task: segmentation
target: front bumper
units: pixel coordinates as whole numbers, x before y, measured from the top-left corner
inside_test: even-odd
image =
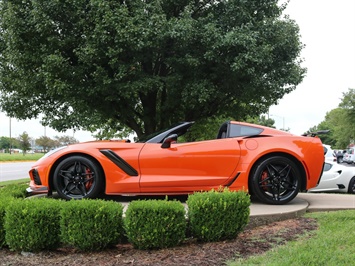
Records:
[[[31,195],[38,194],[47,194],[48,192],[48,187],[44,186],[41,186],[35,185],[33,180],[30,181],[30,186],[26,189],[27,193]]]
[[[42,183],[38,172],[37,169],[31,169],[29,173],[30,179],[30,184],[28,188],[26,189],[27,193],[32,195],[35,194],[40,194],[49,193],[49,190],[47,186],[42,185]]]

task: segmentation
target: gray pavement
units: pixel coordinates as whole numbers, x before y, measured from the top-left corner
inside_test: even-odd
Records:
[[[266,224],[271,222],[278,221],[300,217],[307,212],[326,211],[346,210],[351,209],[355,210],[355,194],[341,194],[319,193],[299,193],[297,197],[289,203],[284,205],[270,205],[259,203],[252,203],[250,207],[250,218],[249,227],[253,227]]]
[[[309,203],[308,209],[307,207],[307,212],[322,211],[329,211],[340,210],[355,209],[355,194],[348,194],[316,193],[300,193],[297,198],[302,199]]]

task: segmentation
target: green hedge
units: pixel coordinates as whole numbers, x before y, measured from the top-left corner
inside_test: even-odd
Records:
[[[6,199],[10,197],[15,198],[25,198],[27,194],[26,189],[28,186],[28,184],[27,183],[23,183],[21,184],[12,184],[1,187],[0,188],[0,198],[4,198]]]
[[[121,240],[123,235],[123,206],[117,202],[100,200],[83,200],[77,201],[73,200],[65,203],[61,211],[61,220],[60,224],[61,230],[61,238],[64,243],[84,251],[100,250],[112,245],[118,244]]]
[[[5,208],[10,202],[11,201],[17,198],[25,198],[27,193],[26,189],[29,185],[24,183],[25,184],[12,184],[1,187],[0,188],[0,248],[6,246],[5,235],[5,230],[4,226],[5,218]]]
[[[132,201],[127,208],[125,222],[125,229],[129,242],[132,243],[135,248],[142,249],[156,249],[170,247],[178,245],[185,239],[185,235],[187,223],[185,216],[185,208],[180,202],[163,200],[140,200],[138,201]]]
[[[6,245],[5,238],[4,220],[5,218],[5,207],[9,204],[9,200],[8,199],[3,197],[2,199],[0,196],[0,248],[4,247]]]
[[[218,241],[226,239],[233,239],[242,231],[249,221],[250,209],[250,198],[248,194],[241,191],[233,192],[226,189],[222,192],[214,191],[200,192],[189,195],[187,202],[188,208],[189,228],[192,235],[194,237],[201,241]]]
[[[14,251],[35,251],[58,248],[59,246],[66,245],[85,251],[99,250],[120,243],[125,236],[136,249],[156,249],[176,246],[183,242],[186,236],[191,236],[201,241],[217,241],[235,238],[244,228],[248,224],[250,212],[250,199],[248,194],[244,192],[219,191],[199,192],[189,196],[187,201],[188,209],[187,218],[184,205],[177,201],[159,200],[146,200],[132,201],[127,208],[126,217],[123,219],[123,206],[115,201],[94,200],[66,201],[44,198],[35,198],[31,200],[22,200],[25,194],[25,186],[10,186],[0,188],[0,248],[7,246]]]
[[[5,230],[5,237],[6,243],[10,248],[11,250],[22,251],[37,251],[57,248],[60,244],[60,228],[59,224],[60,218],[59,216],[61,203],[59,205],[57,200],[42,198],[30,200],[14,200],[10,202],[5,211],[6,211],[4,224]]]

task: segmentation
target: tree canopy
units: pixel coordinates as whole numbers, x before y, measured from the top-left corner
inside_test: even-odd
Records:
[[[339,149],[343,149],[349,146],[349,144],[355,144],[355,89],[349,88],[347,92],[344,92],[340,103],[338,107],[328,112],[327,113],[324,121],[310,129],[309,132],[313,132],[319,130],[330,130],[330,133],[325,135],[319,135],[323,143],[330,145],[334,148]]]
[[[20,119],[36,118],[43,114],[42,123],[61,132],[71,128],[94,131],[101,128],[119,130],[130,128],[139,136],[154,132],[180,120],[195,121],[215,116],[222,116],[242,119],[267,112],[268,107],[293,90],[302,80],[306,70],[301,67],[300,51],[303,47],[297,24],[291,19],[282,15],[285,5],[278,5],[278,0],[223,0],[219,1],[173,0],[135,0],[129,1],[107,0],[1,0],[0,5],[1,18],[0,25],[0,108],[10,116]]]

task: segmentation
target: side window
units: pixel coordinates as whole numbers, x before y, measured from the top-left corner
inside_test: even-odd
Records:
[[[326,154],[328,150],[327,147],[326,148],[323,144],[324,154]]]
[[[263,131],[262,129],[249,126],[231,124],[230,126],[229,133],[229,137],[233,137],[248,136],[258,135]]]

